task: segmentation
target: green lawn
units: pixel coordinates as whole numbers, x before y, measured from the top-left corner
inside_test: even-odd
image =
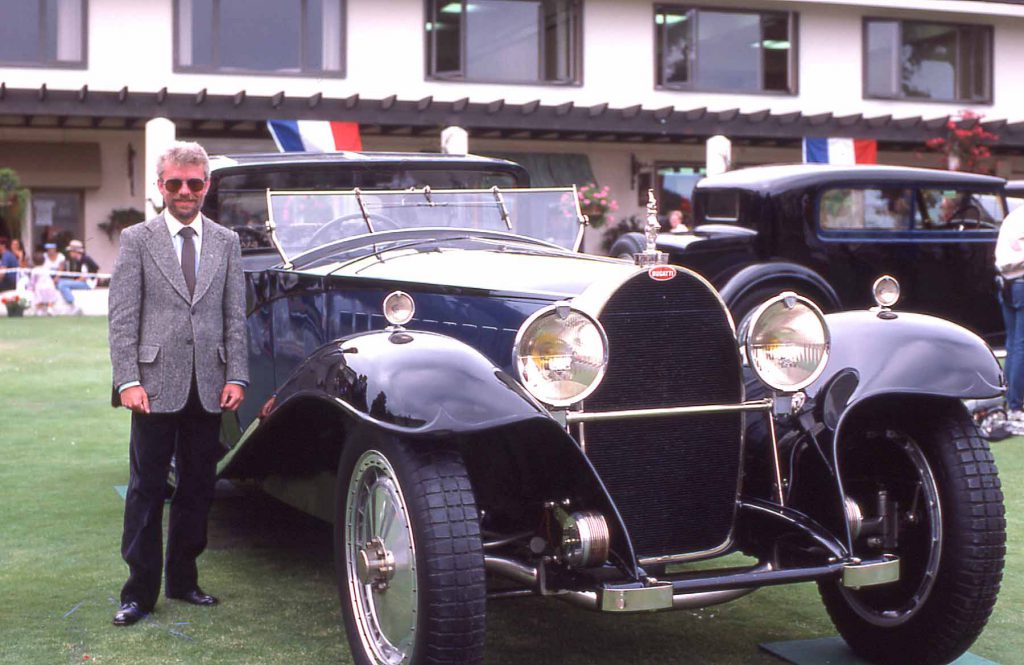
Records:
[[[209,549],[200,562],[202,586],[223,600],[216,608],[197,608],[165,600],[145,622],[127,629],[109,624],[127,571],[119,555],[122,501],[113,487],[127,483],[128,412],[109,408],[109,370],[104,319],[86,318],[0,319],[0,659],[0,663],[350,663],[338,617],[329,527],[279,504],[250,489],[225,487],[212,512]],[[812,584],[763,590],[731,604],[700,610],[637,616],[611,616],[585,612],[556,601],[498,600],[489,604],[488,663],[779,663],[756,649],[759,642],[827,636],[833,632]],[[1024,499],[1024,438],[994,444],[1007,499],[1010,532],[1005,582],[995,614],[973,652],[1002,664],[1019,663],[1024,649],[1024,559],[1021,549]]]

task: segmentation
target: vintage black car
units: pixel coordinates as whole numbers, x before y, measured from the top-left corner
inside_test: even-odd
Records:
[[[489,186],[469,189],[263,191],[268,220],[245,255],[251,382],[242,411],[225,417],[221,477],[256,480],[267,492],[332,522],[342,614],[356,663],[479,663],[482,659],[488,597],[538,595],[596,611],[623,613],[700,607],[733,600],[764,586],[814,580],[839,631],[857,652],[879,663],[946,663],[960,655],[981,632],[995,602],[1003,564],[1006,528],[996,465],[960,400],[1000,395],[1003,377],[990,349],[970,331],[937,318],[893,310],[896,282],[880,280],[877,308],[824,316],[810,300],[791,292],[772,293],[747,320],[740,340],[721,295],[697,272],[660,263],[657,252],[643,251],[637,264],[577,253],[584,226],[574,189],[527,189]],[[712,562],[737,552],[748,557],[724,568]]]
[[[670,263],[693,268],[718,288],[738,322],[767,297],[785,288],[809,297],[827,312],[870,306],[870,286],[879,275],[888,274],[899,279],[906,308],[958,322],[994,344],[1002,343],[1004,328],[995,292],[994,246],[1005,211],[1004,179],[967,173],[889,166],[837,166],[810,164],[744,168],[700,180],[693,193],[695,224],[692,233],[662,233],[657,248],[670,254]],[[628,258],[645,244],[641,234],[627,234],[611,248],[611,255]]]

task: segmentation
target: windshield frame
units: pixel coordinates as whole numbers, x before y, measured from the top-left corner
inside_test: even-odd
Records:
[[[362,190],[358,188],[331,190],[266,190],[268,218],[265,224],[271,243],[281,257],[284,267],[290,270],[299,258],[310,254],[321,248],[353,238],[372,238],[387,235],[387,231],[375,229],[372,220],[374,212],[368,210],[364,197],[370,196],[377,199],[400,196],[406,199],[411,196],[416,197],[416,201],[408,206],[400,205],[393,208],[419,209],[441,207],[460,209],[459,201],[436,202],[434,197],[450,197],[462,194],[478,199],[465,201],[466,207],[479,206],[482,196],[491,197],[505,229],[478,228],[457,226],[443,227],[430,226],[414,227],[404,227],[400,230],[419,230],[427,232],[441,228],[460,231],[464,234],[506,235],[511,238],[521,238],[529,241],[579,253],[588,219],[582,212],[577,187],[573,185],[568,187],[526,188],[501,189],[497,186],[485,189],[462,189],[432,190],[429,186],[399,190]],[[289,253],[279,238],[278,231],[281,226],[275,215],[274,199],[288,197],[333,197],[353,197],[366,226],[366,232],[333,239]],[[513,231],[513,218],[505,201],[510,197],[557,193],[571,196],[572,204],[566,206],[565,211],[575,216],[576,228],[571,247],[523,233]],[[319,228],[323,228],[336,220],[331,220]]]

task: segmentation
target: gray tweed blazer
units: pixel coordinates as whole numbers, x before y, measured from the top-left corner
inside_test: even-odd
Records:
[[[227,381],[248,382],[244,279],[241,264],[240,244],[237,235],[204,216],[201,248],[194,296],[190,299],[181,268],[164,219],[161,215],[125,230],[120,236],[120,249],[109,289],[109,341],[114,388],[133,381],[140,381],[148,395],[152,413],[179,412],[186,403],[194,371],[201,402],[206,411],[218,414],[221,390]]]

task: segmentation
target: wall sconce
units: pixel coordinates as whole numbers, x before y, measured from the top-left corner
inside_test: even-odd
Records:
[[[647,199],[647,191],[654,188],[653,167],[653,163],[647,162],[640,162],[632,152],[630,158],[631,189],[638,191],[638,205],[642,206],[646,205]]]

